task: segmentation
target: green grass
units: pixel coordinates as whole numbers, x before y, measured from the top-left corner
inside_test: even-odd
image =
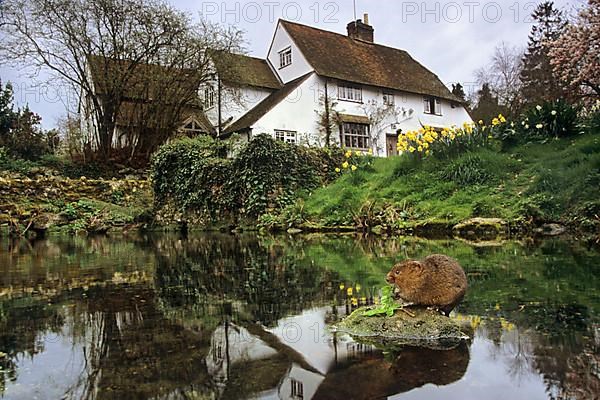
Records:
[[[577,222],[581,224],[597,224],[600,212],[600,136],[588,134],[564,139],[550,139],[545,143],[528,143],[500,151],[482,148],[449,160],[431,157],[419,162],[405,156],[374,160],[372,168],[347,173],[332,184],[314,192],[304,200],[303,216],[310,222],[322,226],[353,225],[360,221],[368,221],[370,226],[382,224],[398,228],[408,227],[426,222],[453,224],[472,217],[497,217],[512,221],[532,218],[537,221]]]

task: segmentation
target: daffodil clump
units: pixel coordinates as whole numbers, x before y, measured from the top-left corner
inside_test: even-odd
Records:
[[[506,126],[507,122],[506,118],[501,114],[492,120],[489,126],[482,121],[475,123],[466,122],[460,127],[454,126],[441,129],[436,129],[430,126],[426,126],[416,131],[410,131],[403,135],[399,136],[397,148],[400,153],[406,153],[414,155],[416,158],[421,159],[428,156],[433,153],[444,155],[449,155],[455,153],[459,153],[477,147],[487,146],[495,136],[496,131],[500,131]]]
[[[364,151],[354,150],[347,150],[344,154],[344,162],[338,167],[334,170],[338,173],[353,172],[370,164],[372,160],[372,150]]]

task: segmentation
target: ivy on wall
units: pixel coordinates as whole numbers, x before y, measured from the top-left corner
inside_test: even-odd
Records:
[[[162,146],[152,159],[151,174],[155,198],[155,206],[159,207],[170,202],[184,212],[192,211],[204,213],[215,221],[225,215],[256,218],[268,211],[285,207],[293,202],[300,193],[313,190],[336,178],[335,169],[344,156],[340,150],[302,147],[277,141],[266,135],[259,135],[243,147],[235,158],[225,158],[229,149],[228,144],[204,136],[193,139],[182,139]]]

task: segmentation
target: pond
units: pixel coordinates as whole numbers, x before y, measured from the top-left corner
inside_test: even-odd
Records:
[[[349,236],[273,236],[202,234],[183,236],[163,234],[121,239],[102,237],[58,237],[33,242],[0,240],[0,392],[3,399],[392,399],[596,399],[600,391],[600,253],[573,240],[513,241],[502,243],[474,244],[456,240],[427,240],[415,238],[378,239]],[[471,285],[463,302],[451,316],[473,326],[474,337],[449,350],[408,347],[382,350],[333,332],[328,328],[358,305],[377,302],[385,274],[396,261],[424,256],[434,253],[447,254],[461,261]]]

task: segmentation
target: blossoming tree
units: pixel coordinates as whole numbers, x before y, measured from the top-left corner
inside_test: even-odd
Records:
[[[587,6],[582,9],[574,22],[567,27],[565,31],[559,38],[552,42],[550,51],[551,63],[555,72],[573,92],[574,96],[586,98],[600,98],[600,0],[588,0]]]

